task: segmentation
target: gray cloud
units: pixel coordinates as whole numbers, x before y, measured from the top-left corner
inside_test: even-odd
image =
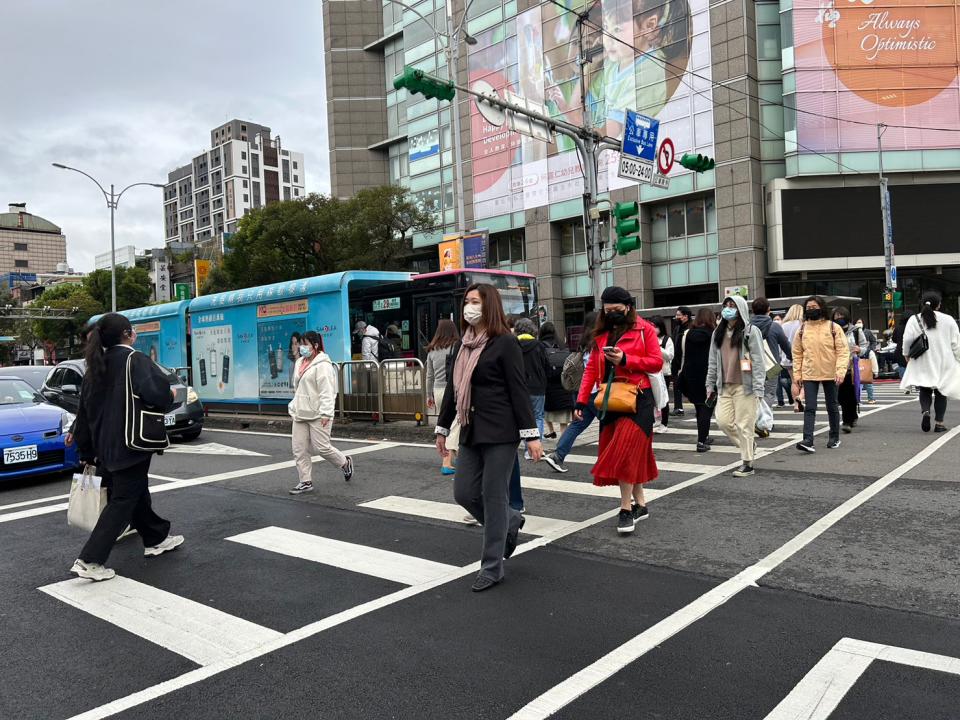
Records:
[[[187,162],[209,144],[209,130],[234,116],[270,126],[286,147],[305,153],[307,191],[329,192],[321,14],[318,0],[290,0],[266,5],[250,0],[171,0],[140,2],[121,0],[32,0],[7,4],[0,30],[0,59],[5,70],[0,91],[4,98],[0,116],[0,203],[28,202],[28,210],[59,224],[67,235],[69,263],[78,270],[92,270],[95,254],[109,250],[109,215],[99,190],[82,176],[53,168],[52,161],[79,167],[107,186],[113,181],[119,189],[133,182],[164,182],[168,171]],[[142,249],[163,245],[161,190],[138,186],[122,197],[116,219],[117,246],[133,244]]]

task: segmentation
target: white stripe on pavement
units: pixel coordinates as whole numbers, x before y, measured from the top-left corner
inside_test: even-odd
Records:
[[[695,436],[699,433],[696,429],[690,428],[679,428],[672,425],[668,427],[668,432],[656,434],[667,437],[672,434],[677,435],[691,435]],[[781,439],[795,439],[799,433],[775,432],[771,432],[769,436],[770,438]],[[654,441],[655,447],[657,442],[655,436]]]
[[[711,471],[715,469],[717,465],[708,465],[657,461],[658,468],[662,471],[691,473],[698,474]],[[597,461],[597,457],[582,455],[567,455],[564,460],[565,463],[585,464],[594,465]],[[656,444],[654,444],[654,450],[656,450]]]
[[[83,579],[73,579],[37,588],[45,593],[87,613],[185,657],[202,666],[209,665],[255,649],[282,636],[280,632],[258,625],[205,605],[119,575],[107,582],[93,582]]]
[[[376,500],[359,504],[360,507],[409,515],[453,522],[463,525],[466,512],[461,506],[453,503],[447,503],[397,496],[388,496]],[[575,523],[569,521],[525,515],[525,524],[522,532],[526,534],[540,536],[556,532]],[[619,490],[615,488],[617,492],[619,498]]]
[[[589,482],[585,482],[530,476],[521,476],[521,485],[523,489],[527,489],[583,495],[606,498],[614,498],[619,500],[620,496],[619,486],[597,486]],[[644,488],[646,500],[654,499],[664,492],[661,490]]]
[[[289,556],[303,559],[412,586],[430,582],[459,570],[458,567],[403,554],[278,527],[268,527],[226,538],[226,540]]]
[[[663,442],[658,440],[659,435],[654,437],[653,447],[655,452],[661,450],[696,452],[696,442],[684,443],[679,443]],[[725,445],[711,444],[711,452],[739,454],[739,449],[731,445]]]

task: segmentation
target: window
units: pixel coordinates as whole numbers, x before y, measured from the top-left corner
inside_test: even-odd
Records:
[[[248,167],[245,165],[243,165],[241,169],[241,174],[246,175],[248,174]]]
[[[243,189],[244,188],[248,188],[248,180],[246,179],[245,178],[242,182]]]
[[[293,179],[294,183],[298,183],[299,182],[299,178],[298,175],[294,174]]]
[[[60,388],[63,383],[63,380],[65,372],[65,368],[56,368],[48,378],[45,383],[48,388],[55,389]]]
[[[247,129],[247,128],[245,124],[241,124],[241,130],[245,132]]]
[[[249,195],[247,194],[243,194],[243,202],[249,202]]]
[[[490,235],[489,244],[489,267],[494,268],[511,266],[525,262],[525,235],[523,230],[515,230],[507,232]]]
[[[569,223],[563,225],[561,229],[561,255],[572,255],[586,252],[584,229],[582,224],[578,223]]]
[[[299,189],[297,188],[294,189],[294,194],[295,196],[299,196]]]
[[[297,161],[293,161],[293,169],[298,169],[298,163]]]
[[[14,245],[14,250],[17,251],[28,251],[28,244],[26,243],[19,243],[15,242]]]
[[[14,266],[18,268],[27,268],[29,265],[28,260],[22,259],[18,259],[14,261]]]
[[[242,160],[246,160],[247,158],[247,153],[244,151],[242,151],[241,154],[241,158]]]
[[[290,200],[291,198],[290,188],[288,186],[284,186],[283,191],[284,196],[284,200]]]
[[[82,384],[83,378],[77,371],[70,368],[66,368],[63,377],[63,385],[73,385],[79,388]]]

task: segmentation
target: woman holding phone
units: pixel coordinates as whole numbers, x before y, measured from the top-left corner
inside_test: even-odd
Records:
[[[575,419],[580,420],[597,384],[601,385],[594,401],[600,411],[600,437],[598,459],[592,471],[596,486],[619,486],[621,501],[617,524],[618,534],[633,533],[637,522],[648,517],[642,485],[659,477],[652,444],[655,404],[648,374],[660,372],[664,363],[655,327],[637,316],[632,296],[622,287],[610,286],[602,294],[602,309],[598,317],[595,332],[595,345],[586,366],[579,391]],[[622,386],[617,390],[636,390],[632,407],[625,407],[619,411],[610,411],[610,396],[617,385]]]

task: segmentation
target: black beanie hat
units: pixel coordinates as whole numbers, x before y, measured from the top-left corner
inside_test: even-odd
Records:
[[[605,304],[623,304],[632,307],[634,306],[634,299],[624,288],[617,286],[609,286],[603,292],[601,298],[601,302]]]

